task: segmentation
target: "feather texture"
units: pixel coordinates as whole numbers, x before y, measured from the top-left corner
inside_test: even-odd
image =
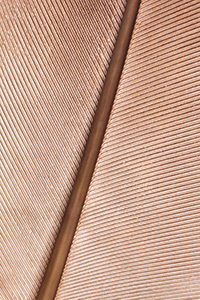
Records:
[[[199,299],[200,291],[200,179],[200,128],[199,124],[200,108],[200,60],[199,56],[200,42],[199,36],[200,16],[200,1],[163,1],[144,0],[141,4],[132,39],[104,140],[89,189],[86,200],[57,294],[56,300],[71,299],[107,299],[164,300]]]

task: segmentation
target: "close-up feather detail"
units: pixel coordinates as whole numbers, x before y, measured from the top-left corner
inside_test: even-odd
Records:
[[[200,294],[200,33],[200,2],[196,0],[115,0],[83,0],[1,0],[0,5],[0,74],[1,84],[0,95],[2,107],[1,184],[1,300],[87,300],[200,300]]]

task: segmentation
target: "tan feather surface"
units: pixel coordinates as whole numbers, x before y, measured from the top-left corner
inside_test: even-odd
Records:
[[[110,119],[95,171],[58,291],[56,300],[68,299],[91,300],[107,299],[156,300],[198,300],[200,293],[200,60],[199,56],[200,44],[200,1],[163,1],[144,0],[141,4],[131,43]]]
[[[2,112],[3,125],[2,130],[2,172],[3,176],[2,193],[2,251],[3,255],[2,288],[3,299],[34,299],[37,292],[70,194],[93,118],[123,14],[126,1],[92,1],[8,0],[3,0],[0,5],[1,47],[1,97],[3,101]]]

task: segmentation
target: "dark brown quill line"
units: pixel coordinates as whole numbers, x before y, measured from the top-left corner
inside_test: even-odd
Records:
[[[80,166],[72,191],[67,207],[49,262],[37,296],[37,300],[49,300],[54,299],[60,280],[76,229],[84,202],[94,170],[97,158],[100,150],[114,100],[127,53],[139,6],[139,0],[128,0],[119,32],[106,78],[104,84],[94,119]]]

